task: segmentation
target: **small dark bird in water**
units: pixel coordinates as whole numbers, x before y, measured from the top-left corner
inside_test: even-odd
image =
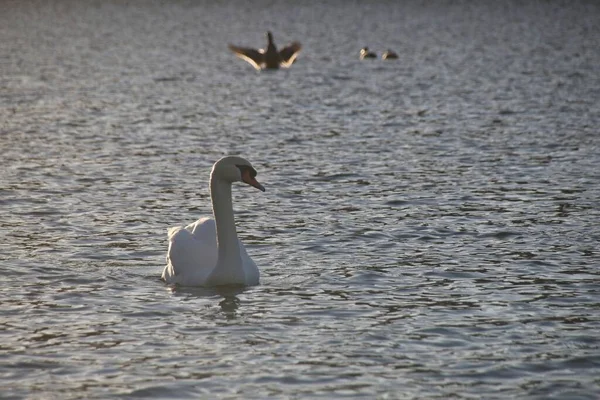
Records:
[[[248,62],[258,70],[265,69],[277,69],[281,67],[288,68],[293,64],[302,46],[299,42],[294,42],[280,50],[277,49],[273,41],[273,36],[271,32],[267,32],[268,44],[267,49],[257,49],[235,46],[230,44],[228,47],[232,51],[239,57]]]
[[[360,50],[360,59],[370,59],[377,58],[377,55],[373,52],[369,51],[369,47],[365,47]]]
[[[389,50],[385,51],[382,55],[382,58],[383,60],[398,59],[398,55],[394,51],[387,49]]]

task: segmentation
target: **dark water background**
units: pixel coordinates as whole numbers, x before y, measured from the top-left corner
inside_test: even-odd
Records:
[[[600,3],[593,1],[296,1],[25,1],[0,1],[0,398],[243,398],[472,399],[476,398],[597,399],[600,392],[600,132]],[[253,162],[267,191],[263,194],[241,185],[233,189],[239,234],[262,272],[262,285],[241,291],[190,289],[172,291],[159,281],[167,246],[166,229],[210,213],[207,179],[211,164],[224,154],[241,154]],[[279,46],[298,39],[305,47],[291,70],[259,73],[227,51],[226,44],[264,46],[266,29],[272,30]],[[388,47],[401,54],[397,62],[358,61],[358,50],[365,45],[380,53]]]

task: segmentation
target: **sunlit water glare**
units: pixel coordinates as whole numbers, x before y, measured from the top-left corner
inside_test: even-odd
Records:
[[[3,1],[0,14],[0,257],[1,273],[0,378],[1,398],[244,398],[469,399],[478,398],[597,399],[600,392],[600,223],[600,5],[594,2],[312,1],[208,1],[28,1]],[[254,163],[266,193],[237,184],[233,191],[239,235],[262,272],[261,286],[244,289],[169,288],[159,280],[167,248],[166,229],[211,214],[207,179],[213,162],[225,154],[240,154]],[[227,50],[227,43],[263,47],[267,28],[273,31],[278,46],[298,39],[305,46],[292,69],[260,73]],[[365,45],[381,54],[387,47],[399,53],[399,61],[358,61],[358,50]]]

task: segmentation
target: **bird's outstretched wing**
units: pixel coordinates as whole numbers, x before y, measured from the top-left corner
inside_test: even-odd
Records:
[[[289,45],[281,49],[279,52],[281,58],[281,62],[282,66],[286,67],[286,68],[291,66],[295,60],[298,54],[302,47],[299,42],[294,42]]]
[[[237,56],[251,64],[256,70],[261,70],[264,63],[264,54],[262,50],[260,50],[249,48],[235,46],[230,44],[229,49],[234,52]]]

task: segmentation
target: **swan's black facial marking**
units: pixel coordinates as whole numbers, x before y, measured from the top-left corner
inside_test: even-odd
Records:
[[[245,165],[236,165],[240,171],[241,175],[241,180],[246,183],[264,192],[265,188],[255,179],[257,173],[255,169],[249,166]]]
[[[251,178],[255,178],[257,174],[256,170],[253,167],[245,165],[236,165],[240,171],[242,175],[243,176],[245,172],[248,173]]]

